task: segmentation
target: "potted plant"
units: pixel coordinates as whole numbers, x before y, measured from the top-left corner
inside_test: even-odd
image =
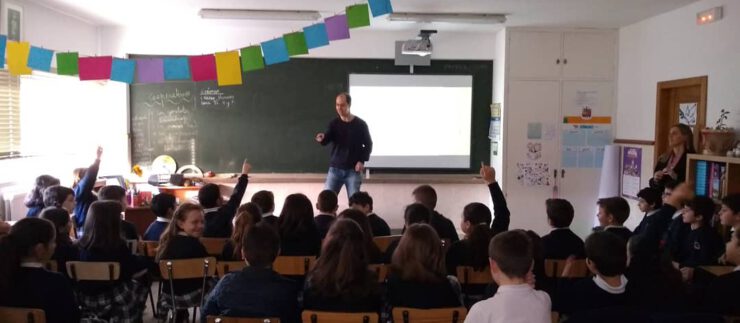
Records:
[[[728,119],[730,111],[722,109],[719,117],[713,128],[706,128],[701,131],[702,135],[702,140],[703,154],[710,155],[725,156],[728,150],[733,148],[735,141],[735,133],[733,128],[727,126],[726,122]]]

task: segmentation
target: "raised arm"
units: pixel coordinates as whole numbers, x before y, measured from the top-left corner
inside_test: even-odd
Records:
[[[493,202],[494,210],[494,217],[491,228],[494,234],[506,231],[508,230],[510,221],[510,214],[505,197],[499,185],[496,180],[495,169],[489,166],[482,165],[481,166],[480,174],[487,184]]]
[[[245,193],[248,182],[248,174],[250,171],[252,166],[245,160],[242,167],[242,173],[238,180],[233,192],[226,205],[224,205],[221,209],[232,217],[234,217],[237,210]]]
[[[98,147],[96,153],[96,159],[91,166],[87,168],[83,177],[77,184],[77,185],[74,189],[75,195],[75,199],[78,200],[88,193],[91,193],[98,176],[99,167],[100,163],[100,158],[103,152],[102,147]]]

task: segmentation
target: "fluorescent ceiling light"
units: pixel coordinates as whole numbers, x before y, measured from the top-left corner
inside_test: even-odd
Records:
[[[201,9],[199,13],[200,16],[205,19],[235,19],[258,20],[267,20],[300,21],[315,21],[322,17],[318,11],[281,10],[260,10],[238,9]]]
[[[389,15],[389,19],[393,21],[426,22],[426,23],[433,22],[459,23],[470,24],[500,24],[506,22],[506,15],[502,14],[495,14],[457,13],[416,13],[394,12]]]

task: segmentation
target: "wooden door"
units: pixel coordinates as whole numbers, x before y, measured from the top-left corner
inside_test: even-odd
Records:
[[[705,76],[691,78],[659,82],[657,86],[657,96],[655,120],[655,161],[662,154],[668,151],[668,133],[671,127],[676,124],[681,122],[679,110],[682,104],[696,103],[695,118],[695,125],[692,126],[694,134],[694,145],[697,151],[701,151],[700,144],[700,130],[706,126],[706,111],[707,89],[708,77]]]

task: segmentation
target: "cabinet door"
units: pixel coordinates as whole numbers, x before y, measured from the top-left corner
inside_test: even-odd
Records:
[[[504,113],[504,121],[507,125],[505,137],[506,142],[505,161],[505,188],[509,207],[512,213],[510,228],[530,228],[541,234],[549,231],[545,213],[545,199],[553,197],[553,172],[558,169],[560,158],[558,147],[559,135],[551,133],[559,123],[561,86],[559,81],[510,81],[507,102]],[[533,183],[532,179],[542,178],[543,182]],[[541,166],[547,166],[547,171],[543,174]],[[540,145],[538,149],[530,145]]]
[[[562,43],[562,34],[555,32],[514,31],[509,34],[509,48],[507,58],[509,66],[509,71],[510,79],[556,79],[560,78],[561,71]]]
[[[612,32],[569,32],[564,34],[563,58],[565,59],[563,66],[563,78],[568,79],[614,79],[615,68],[616,64],[616,49],[617,43],[616,34]]]

